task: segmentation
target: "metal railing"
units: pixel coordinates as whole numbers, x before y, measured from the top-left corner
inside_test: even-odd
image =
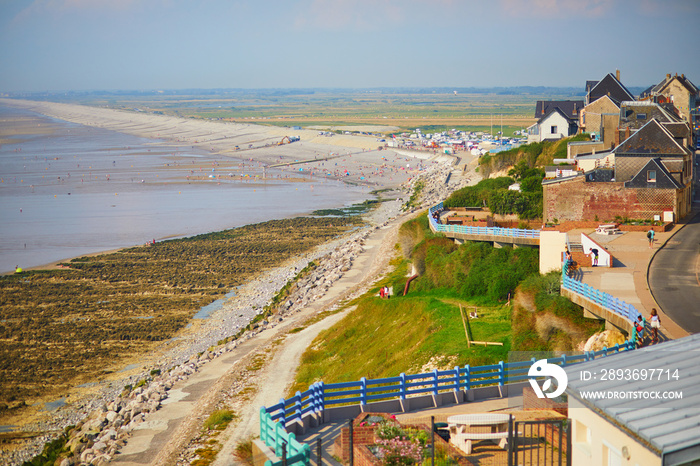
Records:
[[[265,462],[265,466],[281,466],[283,463],[290,466],[308,466],[310,458],[310,445],[298,442],[294,434],[286,432],[284,423],[274,421],[264,407],[260,411],[260,439],[269,447],[273,447],[276,456],[284,459],[276,462],[273,462],[269,460]]]
[[[515,238],[530,238],[539,239],[540,235],[540,230],[510,228],[490,227],[477,227],[457,225],[447,225],[438,223],[432,216],[433,212],[443,210],[443,204],[442,202],[429,209],[428,218],[430,223],[431,229],[435,232],[477,235],[484,235],[499,236]]]
[[[562,287],[570,291],[574,292],[610,311],[628,320],[633,323],[637,322],[638,317],[642,314],[633,306],[605,292],[596,289],[587,284],[578,281],[568,277],[564,271],[562,274]]]

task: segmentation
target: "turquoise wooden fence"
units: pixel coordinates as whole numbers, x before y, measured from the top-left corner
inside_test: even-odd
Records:
[[[282,458],[284,453],[283,449],[286,445],[286,457],[287,465],[292,466],[308,466],[310,459],[310,446],[297,441],[294,433],[288,433],[285,429],[284,423],[273,421],[264,406],[260,411],[260,439],[269,447],[274,447],[276,457]],[[274,462],[269,460],[265,462],[265,466],[282,466],[282,460]]]

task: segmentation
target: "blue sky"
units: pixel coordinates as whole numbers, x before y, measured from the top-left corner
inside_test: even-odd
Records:
[[[700,86],[700,0],[224,0],[0,0],[0,92],[28,91],[181,89],[186,88],[395,87],[578,86],[620,68],[622,82],[628,86],[645,86],[660,82],[666,73],[683,73]]]

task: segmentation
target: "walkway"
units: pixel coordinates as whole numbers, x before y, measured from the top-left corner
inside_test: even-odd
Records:
[[[616,235],[602,235],[596,234],[594,229],[573,230],[569,232],[570,239],[578,240],[578,234],[585,233],[612,253],[615,259],[613,268],[601,267],[584,267],[578,277],[581,281],[597,289],[605,292],[634,306],[648,319],[652,308],[656,308],[659,312],[662,322],[661,335],[662,339],[674,339],[688,336],[689,332],[674,322],[670,316],[666,315],[664,309],[656,302],[649,289],[647,278],[650,263],[654,254],[668,242],[684,225],[675,225],[671,231],[656,234],[654,248],[649,248],[646,232],[626,232]]]

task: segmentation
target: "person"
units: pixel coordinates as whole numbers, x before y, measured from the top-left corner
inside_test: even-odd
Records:
[[[568,277],[570,270],[570,269],[572,262],[572,256],[570,252],[566,246],[565,251],[565,263],[564,268],[565,266],[565,272]]]
[[[381,287],[380,290],[379,294],[382,299],[385,297],[385,287]]]
[[[650,324],[652,329],[652,344],[658,343],[658,330],[660,327],[660,318],[655,308],[652,308],[650,320]]]
[[[390,297],[390,291],[387,285],[386,287],[385,285],[384,289],[384,293],[386,298],[389,299]]]
[[[653,229],[650,229],[647,233],[647,237],[649,241],[649,248],[653,248],[654,238],[655,233]]]
[[[635,324],[637,347],[643,346],[645,329],[646,323],[646,319],[640,314],[637,319],[637,321]]]
[[[598,264],[598,260],[599,250],[596,248],[592,248],[590,251],[592,263],[592,266],[597,266]]]

